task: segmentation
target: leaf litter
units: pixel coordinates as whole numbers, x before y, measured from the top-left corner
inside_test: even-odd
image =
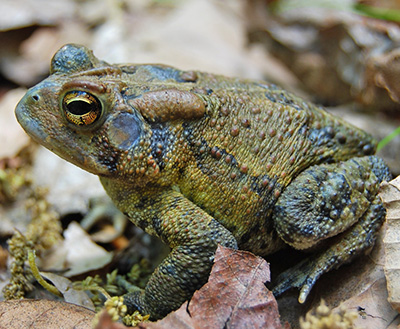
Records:
[[[267,78],[308,97],[306,92],[310,91],[328,104],[344,104],[349,100],[367,108],[371,112],[371,104],[382,113],[370,120],[380,122],[386,115],[385,110],[398,108],[398,91],[396,85],[397,59],[395,46],[398,42],[399,28],[396,23],[372,20],[341,12],[339,16],[332,9],[326,16],[316,9],[286,13],[286,17],[268,16],[268,24],[275,24],[273,29],[261,27],[271,37],[264,43],[253,36],[260,35],[254,23],[260,23],[260,15],[270,12],[264,1],[236,1],[225,2],[216,0],[158,1],[129,0],[123,1],[96,1],[63,1],[46,5],[46,1],[9,0],[0,2],[0,10],[5,18],[0,25],[0,72],[6,82],[5,87],[0,87],[0,126],[1,158],[12,158],[28,141],[13,118],[13,107],[23,90],[14,89],[15,85],[30,86],[47,74],[50,57],[63,44],[69,42],[84,43],[93,49],[98,56],[110,62],[159,62],[189,69],[197,69],[234,76],[260,79]],[[360,324],[370,323],[376,328],[389,328],[396,325],[396,312],[392,312],[386,301],[387,295],[383,273],[383,255],[363,258],[356,264],[334,272],[316,288],[330,308],[339,307],[340,301],[358,313]],[[249,320],[259,321],[258,309],[273,308],[272,314],[277,314],[272,301],[254,303],[242,296],[251,296],[250,291],[268,299],[269,294],[262,286],[267,277],[248,286],[240,286],[237,272],[228,273],[217,279],[213,278],[192,300],[177,311],[172,321],[186,327],[192,325],[196,314],[213,323],[237,325],[238,314],[242,311],[255,316]],[[97,178],[80,171],[40,147],[33,161],[34,185],[49,186],[48,199],[61,216],[87,212],[89,198],[103,194]],[[348,43],[348,55],[342,63],[350,67],[356,80],[341,79],[350,76],[340,66],[333,71],[329,56],[321,57],[312,47],[316,42],[326,46],[328,40],[331,54],[340,54],[338,46]],[[385,265],[389,287],[389,298],[395,308],[398,302],[396,262],[397,240],[386,240],[387,252],[393,260]],[[10,236],[12,221],[21,216],[21,203],[15,203],[16,212],[11,205],[0,205],[2,236],[4,240]],[[287,53],[275,54],[269,47],[279,40],[297,41],[297,47],[303,47],[302,54],[293,52],[292,62],[298,64],[295,69],[286,63]],[[375,32],[378,42],[383,39],[394,47],[382,52],[373,52],[366,42]],[[298,318],[320,304],[320,298],[315,296],[315,301],[297,313],[293,307],[288,312],[295,314],[295,320],[290,320],[293,328],[299,328]],[[345,286],[346,293],[336,296],[329,287],[336,277],[338,283],[334,287]],[[221,291],[227,294],[222,301],[231,300],[231,295],[240,297],[233,305],[217,302]],[[399,152],[394,152],[388,162],[393,163],[394,172],[400,172],[394,165],[399,162]],[[364,262],[366,270],[348,274],[348,268],[361,268]],[[359,75],[358,65],[365,65],[365,76]],[[360,276],[369,284],[370,288],[362,288]],[[395,140],[385,149],[396,150]],[[285,322],[277,317],[272,322],[278,325]],[[359,85],[365,86],[366,94],[360,94]],[[242,254],[242,261],[247,262],[250,255]],[[399,119],[395,111],[388,120]],[[282,318],[292,319],[286,313],[281,311]],[[393,220],[388,225],[388,229],[397,225]],[[296,32],[301,38],[289,38]],[[295,31],[302,24],[308,28]],[[291,28],[286,30],[282,29],[282,23]],[[345,20],[354,25],[349,28]],[[22,221],[18,224],[24,232]],[[217,312],[221,317],[212,317]]]

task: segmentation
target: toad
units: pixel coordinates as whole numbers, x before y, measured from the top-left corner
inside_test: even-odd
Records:
[[[313,250],[309,257],[280,276],[274,289],[276,296],[294,286],[300,289],[299,301],[304,302],[315,282],[322,274],[371,249],[386,212],[377,194],[379,183],[390,178],[389,170],[382,160],[374,154],[377,143],[370,135],[304,100],[272,84],[193,71],[184,71],[164,65],[111,65],[98,59],[84,46],[70,44],[61,48],[53,57],[49,77],[29,90],[17,106],[16,115],[20,124],[33,139],[68,161],[99,177],[106,191],[118,208],[136,225],[165,242],[172,250],[156,269],[143,290],[125,294],[124,301],[131,311],[136,309],[154,319],[160,318],[178,307],[206,282],[213,263],[213,257],[218,244],[250,251],[261,256],[270,254],[287,245],[300,250]]]

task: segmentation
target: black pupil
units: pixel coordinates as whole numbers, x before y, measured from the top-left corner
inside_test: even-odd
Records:
[[[90,103],[80,100],[70,102],[67,106],[67,108],[69,112],[75,115],[83,115],[88,113],[92,111],[95,111],[96,107],[96,106],[95,102]]]

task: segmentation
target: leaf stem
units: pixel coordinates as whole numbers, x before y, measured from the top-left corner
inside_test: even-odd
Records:
[[[58,291],[56,287],[48,283],[40,274],[39,270],[36,265],[35,260],[36,256],[34,250],[29,250],[28,253],[28,261],[33,275],[39,284],[48,291],[62,298],[62,294]]]

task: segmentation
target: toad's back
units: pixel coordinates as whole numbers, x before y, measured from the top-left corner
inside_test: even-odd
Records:
[[[196,90],[208,104],[206,115],[200,120],[192,120],[182,123],[182,136],[188,145],[187,164],[178,184],[183,194],[218,220],[233,233],[241,248],[263,255],[267,254],[279,247],[280,243],[270,218],[273,207],[285,186],[304,169],[316,164],[343,161],[355,156],[361,156],[374,153],[375,143],[369,135],[330,115],[325,111],[273,85],[267,85],[249,81],[231,80],[206,74],[196,73],[198,84]]]

